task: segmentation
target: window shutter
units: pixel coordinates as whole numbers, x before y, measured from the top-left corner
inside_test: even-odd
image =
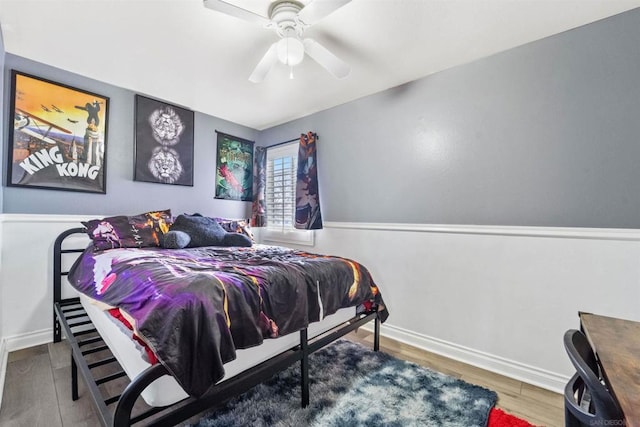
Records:
[[[298,144],[294,143],[272,149],[267,150],[267,173],[266,194],[267,214],[268,218],[267,227],[281,230],[294,229],[296,169],[297,171],[297,152]]]

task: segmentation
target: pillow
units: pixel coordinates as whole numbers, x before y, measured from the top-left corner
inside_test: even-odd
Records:
[[[187,247],[191,240],[191,237],[186,233],[182,231],[175,230],[171,230],[164,234],[163,240],[161,243],[161,247],[169,249],[181,249]]]
[[[252,242],[250,238],[244,234],[232,232],[227,232],[224,238],[221,246],[229,246],[248,247],[252,247]]]
[[[249,220],[237,220],[221,218],[214,218],[222,227],[225,231],[235,233],[240,233],[245,235],[249,238],[252,243],[255,243],[255,240],[249,224]]]
[[[222,244],[226,232],[214,219],[196,214],[192,215],[181,214],[177,217],[171,226],[170,231],[179,231],[187,234],[190,239],[186,247],[219,246]]]
[[[237,246],[248,247],[252,246],[252,241],[247,235],[234,232],[227,232],[215,219],[203,216],[197,213],[192,215],[183,214],[178,216],[168,232],[164,236],[162,247],[170,249],[178,249],[188,247],[217,246]]]
[[[171,222],[171,210],[165,210],[163,211],[153,211],[133,216],[116,216],[82,222],[97,251],[118,248],[134,248],[160,246],[163,236],[169,229]]]

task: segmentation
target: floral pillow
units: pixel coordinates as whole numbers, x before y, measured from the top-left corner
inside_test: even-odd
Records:
[[[87,233],[93,242],[94,248],[96,251],[118,248],[139,248],[144,247],[159,246],[163,236],[169,229],[172,219],[170,210],[153,211],[133,216],[116,216],[83,222],[82,223],[87,229]]]

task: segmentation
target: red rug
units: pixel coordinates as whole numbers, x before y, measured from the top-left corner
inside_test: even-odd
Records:
[[[527,421],[516,417],[501,410],[502,409],[493,408],[489,414],[488,427],[535,427]]]

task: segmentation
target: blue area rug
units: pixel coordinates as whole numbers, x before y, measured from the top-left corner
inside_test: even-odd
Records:
[[[399,360],[381,352],[376,352],[346,340],[340,340],[310,356],[310,405],[306,408],[300,408],[299,364],[295,365],[230,402],[222,408],[202,418],[195,426],[201,427],[240,426],[399,426],[432,426],[463,427],[486,426],[490,410],[495,404],[498,395],[494,392],[404,361]]]

